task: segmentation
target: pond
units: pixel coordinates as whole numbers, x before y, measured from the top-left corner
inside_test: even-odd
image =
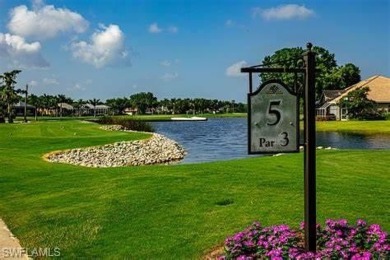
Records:
[[[255,156],[262,156],[260,155],[247,155],[247,118],[216,118],[205,121],[155,122],[151,123],[156,131],[178,142],[185,148],[188,153],[182,162],[186,163],[203,162],[225,160]],[[335,132],[317,132],[317,146],[329,147],[343,149],[390,149],[390,135],[369,135],[351,134]]]

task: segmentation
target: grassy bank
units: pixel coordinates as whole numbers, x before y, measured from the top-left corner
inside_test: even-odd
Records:
[[[234,113],[218,114],[207,113],[203,114],[195,114],[197,115],[189,114],[165,114],[143,115],[118,115],[114,117],[132,118],[130,119],[149,121],[170,121],[172,117],[189,117],[196,116],[210,118],[228,118],[247,117],[247,113]],[[71,117],[73,116],[56,117],[38,116],[37,121],[60,120],[79,120],[94,119],[94,116]],[[30,121],[36,121],[34,117],[26,117]],[[25,119],[22,117],[17,117],[16,120],[18,121],[22,121]]]
[[[329,131],[348,132],[366,134],[390,134],[390,120],[384,120],[380,121],[321,121],[316,123],[317,127],[317,131]]]
[[[329,131],[348,132],[352,133],[375,134],[390,134],[390,120],[384,120],[380,121],[317,121],[316,124],[317,131]],[[152,122],[155,121],[171,121],[170,119],[173,117],[187,117],[193,115],[184,115],[147,115],[125,116],[116,116],[122,118],[140,120]],[[248,115],[245,113],[232,113],[228,114],[206,114],[196,115],[199,116],[206,117],[211,119],[214,118],[235,118],[239,117],[244,118]],[[40,121],[74,121],[76,118],[69,117],[65,117],[61,118],[57,117],[41,117],[37,119]],[[85,117],[81,118],[77,118],[78,120],[85,119],[95,119],[92,117]],[[28,118],[28,121],[35,122],[34,118]],[[303,122],[301,122],[301,129],[303,129]],[[16,118],[20,121],[24,120],[21,118]]]
[[[56,121],[25,124],[0,125],[0,162],[2,166],[0,173],[0,215],[25,247],[59,247],[64,258],[84,257],[88,258],[181,259],[200,258],[207,250],[224,241],[225,237],[243,229],[255,219],[266,225],[286,223],[296,227],[303,218],[303,183],[302,154],[294,154],[276,157],[261,157],[239,160],[189,165],[129,167],[106,169],[92,169],[60,164],[52,164],[41,160],[41,156],[49,151],[82,146],[96,145],[122,140],[146,138],[146,134],[101,131],[95,124],[72,121]],[[388,199],[390,195],[388,164],[390,157],[390,150],[350,151],[318,151],[318,221],[323,223],[326,218],[346,218],[352,221],[362,217],[371,223],[380,223],[386,230],[390,231],[390,213]]]

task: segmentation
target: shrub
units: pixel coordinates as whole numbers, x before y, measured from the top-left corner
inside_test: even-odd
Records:
[[[131,119],[124,118],[120,117],[103,117],[93,121],[94,122],[96,122],[100,124],[109,125],[119,125],[123,126],[126,130],[143,131],[148,132],[152,132],[154,131],[152,127],[148,122]]]
[[[370,90],[368,86],[363,88],[357,89],[350,92],[344,99],[340,101],[339,106],[346,108],[348,112],[348,116],[352,119],[365,120],[385,120],[385,115],[378,111],[377,104],[375,101],[368,99],[368,94]]]
[[[346,220],[327,220],[324,228],[317,224],[317,244],[316,253],[305,251],[303,237],[304,237],[303,222],[299,230],[290,229],[288,225],[283,225],[267,227],[262,227],[260,223],[256,222],[243,231],[225,240],[225,255],[220,257],[220,259],[271,259],[275,260],[280,259],[356,259],[390,259],[390,247],[388,235],[378,224],[367,225],[364,220],[358,220],[355,226],[348,224]]]

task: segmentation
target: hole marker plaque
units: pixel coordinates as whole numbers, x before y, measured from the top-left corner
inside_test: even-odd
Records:
[[[298,100],[297,95],[291,92],[282,82],[273,80],[264,83],[254,92],[248,94],[248,106],[249,110],[248,127],[249,135],[248,150],[248,154],[274,153],[299,152],[299,123]]]

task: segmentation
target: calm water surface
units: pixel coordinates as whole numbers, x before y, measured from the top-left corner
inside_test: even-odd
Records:
[[[164,135],[180,143],[186,149],[188,153],[182,162],[184,163],[203,162],[249,157],[247,153],[247,118],[227,118],[225,119],[219,118],[206,121],[155,122],[152,124],[156,132]],[[390,136],[386,135],[365,135],[349,134],[333,132],[317,132],[317,146],[331,147],[343,149],[390,149]],[[254,157],[260,155],[250,155]]]

